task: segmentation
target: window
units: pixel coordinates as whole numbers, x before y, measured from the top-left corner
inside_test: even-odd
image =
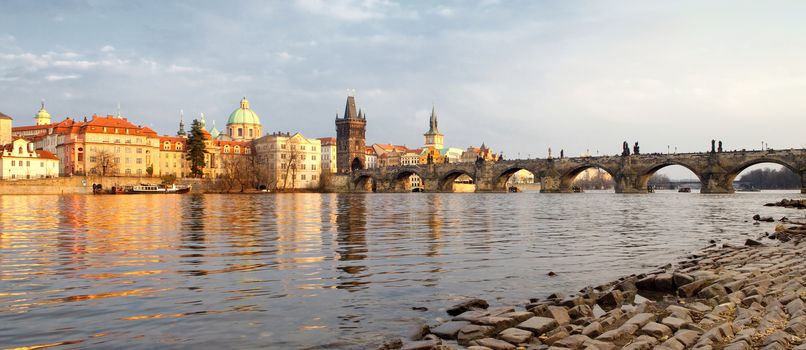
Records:
[[[137,175],[141,175],[142,173],[142,169],[137,169],[137,172],[136,170]]]
[[[29,167],[30,167],[30,161],[26,161],[26,166]]]
[[[316,179],[316,175],[311,175],[311,180],[315,181]]]
[[[236,129],[238,130],[238,136],[241,137],[243,136],[243,129],[241,128]]]
[[[120,157],[115,157],[114,162],[119,164],[120,162]]]
[[[286,149],[286,144],[281,144],[281,149]]]
[[[15,166],[15,162],[13,159],[11,162],[11,166]]]
[[[131,153],[131,148],[127,148],[129,147],[125,148],[125,153]]]
[[[182,143],[180,142],[176,142],[175,146],[176,150],[182,150]]]
[[[302,163],[304,164],[301,164],[301,169],[304,169],[302,170],[306,169],[306,164]]]
[[[234,153],[239,154],[240,154],[240,148],[237,144],[235,147],[234,145]]]
[[[136,164],[142,164],[142,158],[136,158]]]
[[[248,131],[249,131],[249,136],[250,138],[253,137],[253,129],[250,128]]]
[[[40,162],[40,167],[44,167],[44,162]]]
[[[18,153],[21,154],[22,154],[22,152],[23,148],[21,147],[18,148]]]
[[[301,174],[301,180],[306,180],[306,176],[305,174]]]
[[[136,153],[141,154],[142,152],[142,148],[137,148],[136,151]]]
[[[286,159],[286,154],[284,153],[282,154],[281,155],[281,159]]]
[[[126,170],[125,168],[125,174],[127,175],[131,175],[131,169],[127,168]]]
[[[311,165],[311,170],[316,170],[316,165],[314,164]]]
[[[316,160],[317,156],[316,155],[312,155],[311,158],[311,160]]]
[[[97,160],[96,156],[91,156],[90,158],[90,162],[95,163]]]
[[[300,148],[300,150],[305,150],[305,146],[303,145],[301,145]]]
[[[163,144],[163,149],[166,150],[170,150],[170,142],[166,141]]]
[[[229,145],[225,145],[224,148],[224,153],[226,154],[230,153],[230,147]]]

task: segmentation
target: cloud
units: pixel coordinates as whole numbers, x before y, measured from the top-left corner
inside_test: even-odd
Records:
[[[114,46],[108,45],[106,45],[101,48],[101,52],[110,53],[108,52],[113,52],[116,50]]]
[[[193,67],[185,66],[184,66],[172,64],[167,70],[168,72],[173,73],[186,73],[197,72],[201,69]]]
[[[326,17],[337,20],[354,22],[359,21],[377,20],[389,17],[415,19],[419,18],[417,11],[403,10],[398,2],[387,0],[295,0],[296,7],[306,13]]]
[[[45,79],[49,81],[54,81],[69,80],[81,78],[77,75],[60,75],[52,74],[46,76]]]

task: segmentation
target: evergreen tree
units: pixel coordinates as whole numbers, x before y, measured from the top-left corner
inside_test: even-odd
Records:
[[[203,129],[200,121],[194,119],[191,128],[187,141],[187,153],[186,158],[190,163],[191,177],[203,177],[203,169],[205,164],[204,157],[205,150]]]

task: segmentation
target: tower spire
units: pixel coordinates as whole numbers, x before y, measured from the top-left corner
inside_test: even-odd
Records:
[[[178,136],[186,136],[187,134],[185,130],[183,119],[184,113],[183,114],[183,109],[180,109],[180,116],[179,129],[177,133]]]

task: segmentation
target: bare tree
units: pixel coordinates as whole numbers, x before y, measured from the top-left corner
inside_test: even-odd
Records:
[[[291,184],[290,188],[294,190],[295,186],[297,167],[300,159],[300,155],[296,143],[291,143],[291,139],[286,140],[286,151],[282,152],[281,155],[281,168],[284,172],[282,187],[283,191],[289,188],[289,175],[291,179]],[[282,156],[286,157],[282,160]]]
[[[101,150],[95,154],[96,160],[96,164],[93,169],[95,173],[99,174],[101,176],[107,176],[116,175],[118,171],[118,165],[115,159],[115,154],[109,151],[105,150]]]

